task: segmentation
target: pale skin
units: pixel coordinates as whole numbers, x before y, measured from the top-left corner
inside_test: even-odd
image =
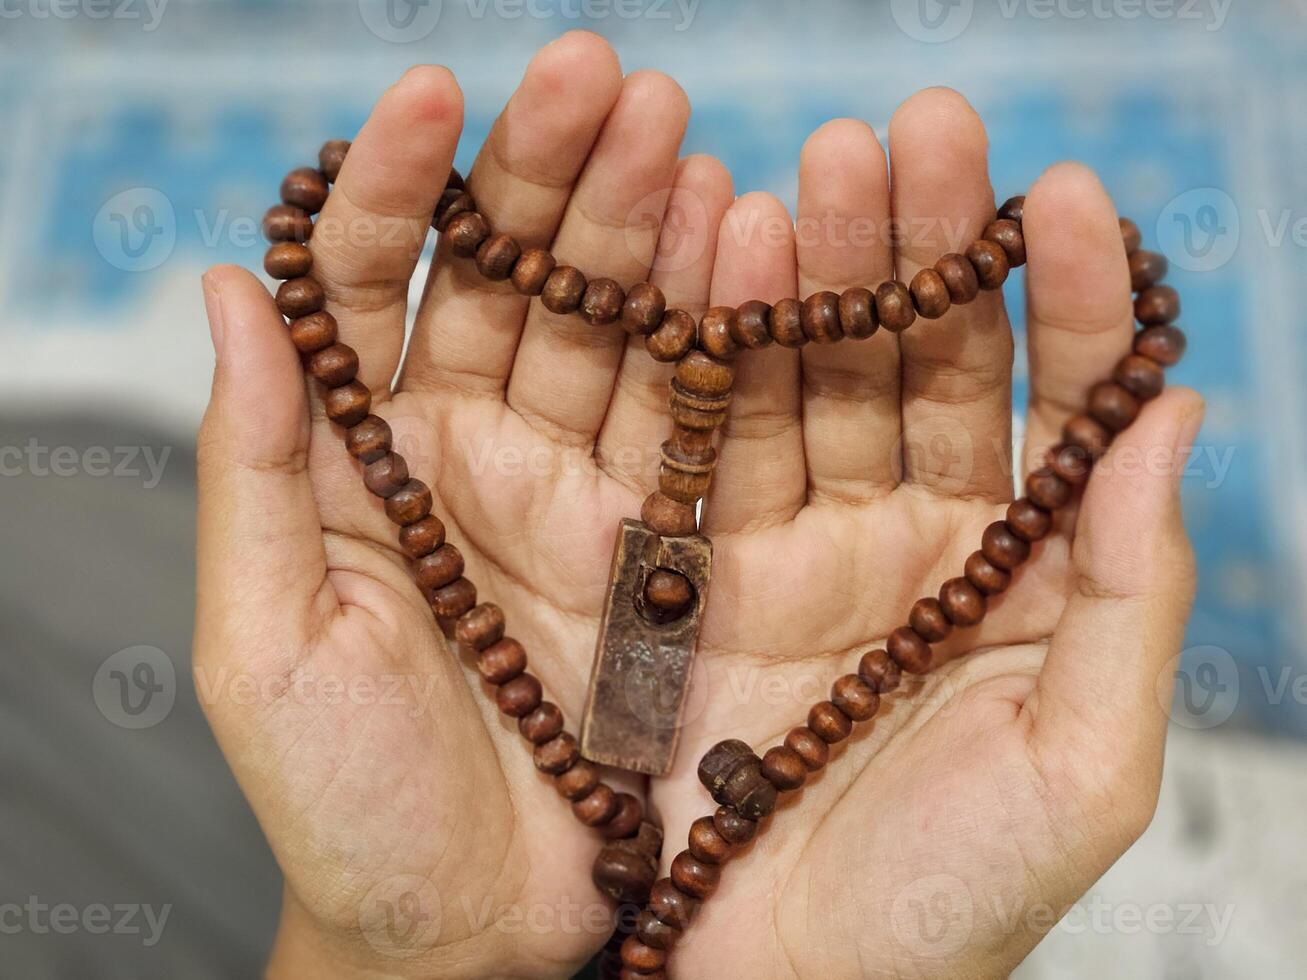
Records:
[[[284,911],[268,975],[276,977],[567,977],[603,944],[610,923],[588,873],[600,839],[576,822],[465,657],[446,648],[395,544],[395,534],[310,389],[269,293],[249,272],[222,266],[204,277],[218,366],[200,441],[199,596],[194,654],[199,692],[219,740],[286,876]],[[983,623],[940,644],[935,673],[906,683],[726,868],[720,887],[671,956],[674,976],[1004,976],[1030,951],[1061,910],[1080,897],[1149,824],[1160,781],[1169,662],[1180,650],[1194,571],[1179,512],[1179,469],[1203,412],[1196,394],[1174,387],[1147,406]],[[703,525],[717,556],[676,769],[656,782],[612,775],[656,812],[665,828],[664,873],[692,821],[714,807],[695,778],[696,760],[718,739],[737,736],[763,751],[806,717],[807,708],[961,565],[1012,496],[1011,411],[1012,336],[998,293],[903,333],[796,352],[773,347],[743,357]],[[407,296],[421,238],[459,141],[463,95],[445,69],[414,68],[382,96],[356,141],[324,214],[346,233],[314,237],[315,270],[413,475],[425,481],[483,599],[497,602],[573,732],[580,717],[615,530],[654,485],[670,372],[618,329],[555,316],[438,253],[401,366]],[[689,102],[673,81],[653,71],[625,75],[601,38],[573,32],[536,55],[468,179],[492,224],[589,272],[630,284],[649,277],[688,311],[903,278],[974,237],[994,210],[982,123],[960,94],[936,88],[911,96],[893,116],[886,148],[864,122],[837,119],[814,132],[801,151],[798,225],[770,195],[734,197],[729,173],[712,158],[679,156]],[[1126,264],[1112,201],[1093,175],[1078,165],[1055,165],[1030,189],[1025,218],[1031,402],[1025,426],[1027,457],[1054,441],[1064,420],[1128,348],[1132,328]],[[376,925],[404,890],[440,917],[406,939]],[[664,193],[672,188],[675,242],[663,236],[664,266],[649,273]],[[913,231],[897,251],[886,229],[892,216]],[[255,681],[257,697],[234,697],[234,677]],[[321,679],[337,678],[349,694],[330,697]]]

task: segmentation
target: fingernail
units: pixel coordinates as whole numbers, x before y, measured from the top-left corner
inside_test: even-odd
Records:
[[[206,272],[202,277],[202,286],[207,316],[210,327],[211,339],[216,355],[220,357],[224,330],[222,303],[217,287],[210,274]]]

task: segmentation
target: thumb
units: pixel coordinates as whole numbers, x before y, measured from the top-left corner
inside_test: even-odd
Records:
[[[319,518],[307,470],[309,421],[302,369],[283,320],[271,296],[251,273],[231,265],[212,268],[202,281],[216,358],[212,392],[198,438],[197,639],[223,634],[226,623],[243,622],[265,635],[271,623],[305,622],[305,613],[325,582],[326,560]],[[196,642],[198,658],[207,645]]]
[[[1085,768],[1098,759],[1110,772],[1137,771],[1141,766],[1159,777],[1168,715],[1158,693],[1158,675],[1180,650],[1194,590],[1194,565],[1181,514],[1180,479],[1204,412],[1201,398],[1190,389],[1172,388],[1145,406],[1135,423],[1119,435],[1092,473],[1078,517],[1072,550],[1073,593],[1056,628],[1037,686],[1033,734],[1037,747]]]

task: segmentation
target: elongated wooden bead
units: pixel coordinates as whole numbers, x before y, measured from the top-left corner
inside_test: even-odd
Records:
[[[702,900],[711,896],[716,889],[720,879],[720,867],[701,861],[686,849],[676,855],[671,864],[670,873],[671,880],[678,890],[694,898]]]
[[[579,308],[587,286],[586,277],[577,269],[570,266],[556,266],[547,278],[541,294],[541,303],[551,312],[561,315],[573,313]]]
[[[337,425],[347,429],[359,423],[368,415],[371,407],[371,391],[359,381],[351,381],[326,392],[323,399],[324,413],[330,421]]]
[[[731,853],[732,845],[718,830],[711,815],[699,818],[692,824],[688,833],[688,849],[698,860],[711,864],[719,864],[725,861]],[[764,768],[766,764],[766,757],[764,757]]]
[[[844,335],[856,339],[863,339],[871,337],[879,327],[874,296],[871,291],[863,287],[851,287],[840,294],[838,310],[840,324]]]
[[[899,333],[911,326],[917,316],[908,287],[895,279],[881,283],[877,288],[875,294],[876,306],[879,322],[885,329],[895,333]]]
[[[946,285],[951,303],[956,304],[964,304],[972,302],[979,294],[980,290],[979,278],[975,266],[966,256],[956,253],[948,253],[936,261],[935,268]]]
[[[843,337],[843,330],[840,323],[839,308],[839,295],[830,291],[821,291],[811,295],[803,302],[800,313],[803,332],[809,341],[825,344],[837,341]]]
[[[1170,324],[1179,317],[1181,309],[1180,297],[1173,287],[1164,284],[1152,286],[1142,291],[1136,298],[1134,308],[1135,318],[1144,326]]]
[[[374,462],[389,453],[392,447],[392,433],[388,424],[378,416],[370,415],[347,431],[345,439],[347,451],[356,459],[366,465]]]
[[[445,529],[443,523],[436,516],[429,514],[418,521],[403,527],[399,533],[399,544],[406,555],[411,559],[416,559],[431,553],[445,543]]]
[[[307,276],[312,268],[312,253],[304,244],[288,241],[280,241],[272,244],[265,255],[264,264],[265,271],[273,278],[287,280]]]
[[[879,697],[876,691],[856,674],[847,674],[834,681],[831,692],[831,702],[853,721],[865,721],[874,716],[879,707]]]
[[[429,554],[421,557],[414,562],[414,575],[420,587],[427,590],[433,590],[444,586],[460,577],[464,571],[464,560],[462,554],[453,544],[445,543]]]
[[[884,649],[873,649],[863,655],[859,662],[857,673],[863,680],[879,694],[883,695],[891,693],[899,687],[901,680],[901,669]]]
[[[812,705],[807,720],[807,727],[829,744],[835,744],[848,737],[852,730],[852,720],[830,701],[822,701]]]
[[[276,304],[284,316],[291,319],[307,316],[322,309],[325,299],[325,293],[322,286],[313,277],[305,276],[283,282],[276,292]]]
[[[1016,536],[1004,521],[997,521],[987,527],[982,536],[982,551],[987,559],[997,567],[1010,571],[1018,566],[1029,557],[1030,549],[1029,543]]]
[[[505,616],[502,609],[494,603],[481,603],[462,615],[455,627],[454,635],[456,640],[478,651],[482,650],[500,641],[504,637],[505,623]]]
[[[624,291],[616,281],[609,278],[598,278],[588,283],[579,306],[579,313],[584,320],[592,325],[604,325],[615,323],[620,316],[625,299]]]
[[[1155,325],[1143,329],[1135,336],[1133,346],[1134,353],[1148,358],[1165,367],[1174,365],[1180,361],[1186,349],[1187,341],[1182,331],[1171,325]]]
[[[948,287],[942,275],[935,268],[925,268],[918,271],[911,281],[910,290],[916,311],[925,319],[937,319],[943,316],[952,305]]]
[[[733,307],[717,306],[706,311],[698,327],[698,341],[704,351],[721,360],[732,360],[741,348],[733,335],[737,313]]]
[[[457,619],[477,604],[477,592],[474,584],[466,578],[460,578],[447,585],[432,591],[428,596],[429,603],[443,630],[447,631],[452,628]]]
[[[1010,264],[1006,253],[1002,247],[993,242],[982,239],[974,242],[968,247],[965,254],[975,268],[981,290],[997,290],[1005,283],[1010,271]]]
[[[1113,375],[1114,380],[1141,401],[1149,400],[1160,394],[1165,384],[1164,374],[1158,363],[1150,358],[1131,353],[1119,361]]]
[[[785,736],[784,745],[798,754],[808,772],[817,772],[825,766],[829,757],[829,746],[823,739],[805,725],[794,728]]]
[[[752,300],[740,305],[736,312],[736,316],[731,328],[732,336],[741,348],[758,349],[768,346],[772,341],[769,324],[772,306],[759,300]]]
[[[476,265],[480,275],[491,281],[502,281],[509,278],[521,254],[520,247],[512,235],[500,233],[488,236],[476,250]]]
[[[320,172],[312,168],[304,167],[290,171],[283,180],[280,189],[280,193],[283,203],[300,208],[311,215],[321,210],[327,199],[329,190],[327,178]]]
[[[334,317],[323,309],[294,320],[289,325],[290,337],[300,354],[311,354],[330,346],[336,342],[338,334],[338,325]]]
[[[986,596],[968,579],[963,577],[946,580],[940,587],[939,601],[944,614],[957,626],[965,628],[977,625],[984,617],[986,610]]]
[[[1169,262],[1164,254],[1140,249],[1129,256],[1128,264],[1131,277],[1131,287],[1133,292],[1140,292],[1161,282],[1168,272]]]
[[[1052,524],[1052,514],[1038,506],[1026,496],[1012,502],[1007,509],[1005,520],[1010,530],[1025,541],[1033,543],[1043,539],[1050,532]]]
[[[987,226],[982,234],[983,239],[998,245],[1002,248],[1012,269],[1019,268],[1026,263],[1026,248],[1021,227],[1016,221],[1000,218]]]
[[[980,550],[969,555],[964,565],[964,578],[985,596],[996,595],[1004,592],[1010,583],[1010,573],[992,564]]]
[[[384,508],[388,518],[394,523],[403,526],[410,525],[429,516],[433,501],[430,489],[422,480],[410,479],[397,493],[385,500]]]
[[[665,363],[676,362],[685,356],[694,346],[697,336],[697,325],[693,317],[686,311],[677,309],[670,309],[665,312],[660,326],[646,338],[646,349],[654,360]]]
[[[802,313],[801,304],[796,298],[788,297],[776,302],[772,307],[770,319],[770,329],[772,337],[778,345],[789,348],[801,348],[808,340],[802,326]]]
[[[802,759],[796,751],[782,745],[769,748],[762,758],[762,773],[775,787],[778,791],[790,791],[800,788],[806,779],[807,769]]]
[[[928,643],[938,642],[946,638],[951,631],[953,624],[944,612],[938,600],[932,597],[924,597],[915,602],[909,613],[909,625]]]
[[[520,294],[530,296],[540,296],[549,278],[556,266],[556,261],[550,251],[536,248],[523,252],[514,265],[510,277],[513,286]]]
[[[628,333],[634,336],[649,336],[661,325],[666,309],[666,302],[663,292],[656,286],[646,281],[635,285],[627,292],[620,317],[622,327]]]
[[[909,627],[903,626],[893,631],[887,639],[886,648],[890,656],[902,670],[909,673],[918,674],[926,672],[931,665],[932,655],[929,644]]]

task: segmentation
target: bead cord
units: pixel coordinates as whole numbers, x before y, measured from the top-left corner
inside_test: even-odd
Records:
[[[276,299],[309,373],[324,385],[327,416],[345,429],[346,448],[364,467],[365,486],[381,499],[443,630],[477,652],[477,668],[534,749],[536,767],[551,777],[579,820],[610,839],[594,864],[595,884],[618,901],[646,903],[631,934],[615,933],[603,956],[606,973],[647,979],[664,976],[668,952],[719,882],[721,868],[736,848],[752,839],[782,793],[793,792],[827,764],[830,749],[878,711],[883,696],[899,688],[902,673],[923,674],[932,666],[931,645],[984,619],[988,597],[1002,593],[1052,525],[1053,512],[1067,504],[1111,442],[1164,387],[1163,369],[1180,361],[1187,342],[1178,327],[1180,296],[1164,282],[1167,258],[1142,249],[1138,226],[1120,218],[1139,330],[1110,378],[1092,387],[1085,411],[1066,420],[1061,440],[1025,481],[1025,494],[982,533],[980,548],[967,558],[962,574],[913,604],[907,620],[831,686],[830,698],[812,706],[806,721],[760,757],[743,741],[730,739],[713,746],[699,763],[698,776],[719,807],[692,824],[686,848],[672,859],[669,876],[654,881],[662,836],[631,795],[614,792],[580,754],[557,706],[546,700],[520,643],[506,636],[503,612],[492,603],[479,603],[456,547],[447,542],[426,484],[410,478],[403,457],[391,451],[390,427],[370,411],[370,391],[357,380],[358,356],[336,336],[306,243],[350,144],[333,140],[322,147],[319,169],[293,170],[282,184],[282,202],[265,215],[264,230],[271,242],[264,269],[283,282]],[[999,287],[1027,260],[1022,227],[1024,196],[1011,197],[965,252],[947,254],[905,284],[896,280],[796,299],[709,309],[698,322],[686,311],[667,308],[662,292],[649,282],[624,289],[612,279],[592,279],[541,249],[523,250],[510,235],[495,233],[454,170],[431,220],[456,256],[472,259],[485,278],[506,281],[556,314],[576,313],[592,325],[612,324],[641,337],[653,359],[676,364],[669,401],[675,431],[663,445],[658,488],[643,503],[640,517],[653,532],[669,536],[696,532],[695,504],[706,495],[717,456],[712,441],[728,412],[736,358],[743,350],[868,338],[881,328],[897,333]],[[685,607],[687,591],[674,572],[651,575],[643,599],[672,615]]]

